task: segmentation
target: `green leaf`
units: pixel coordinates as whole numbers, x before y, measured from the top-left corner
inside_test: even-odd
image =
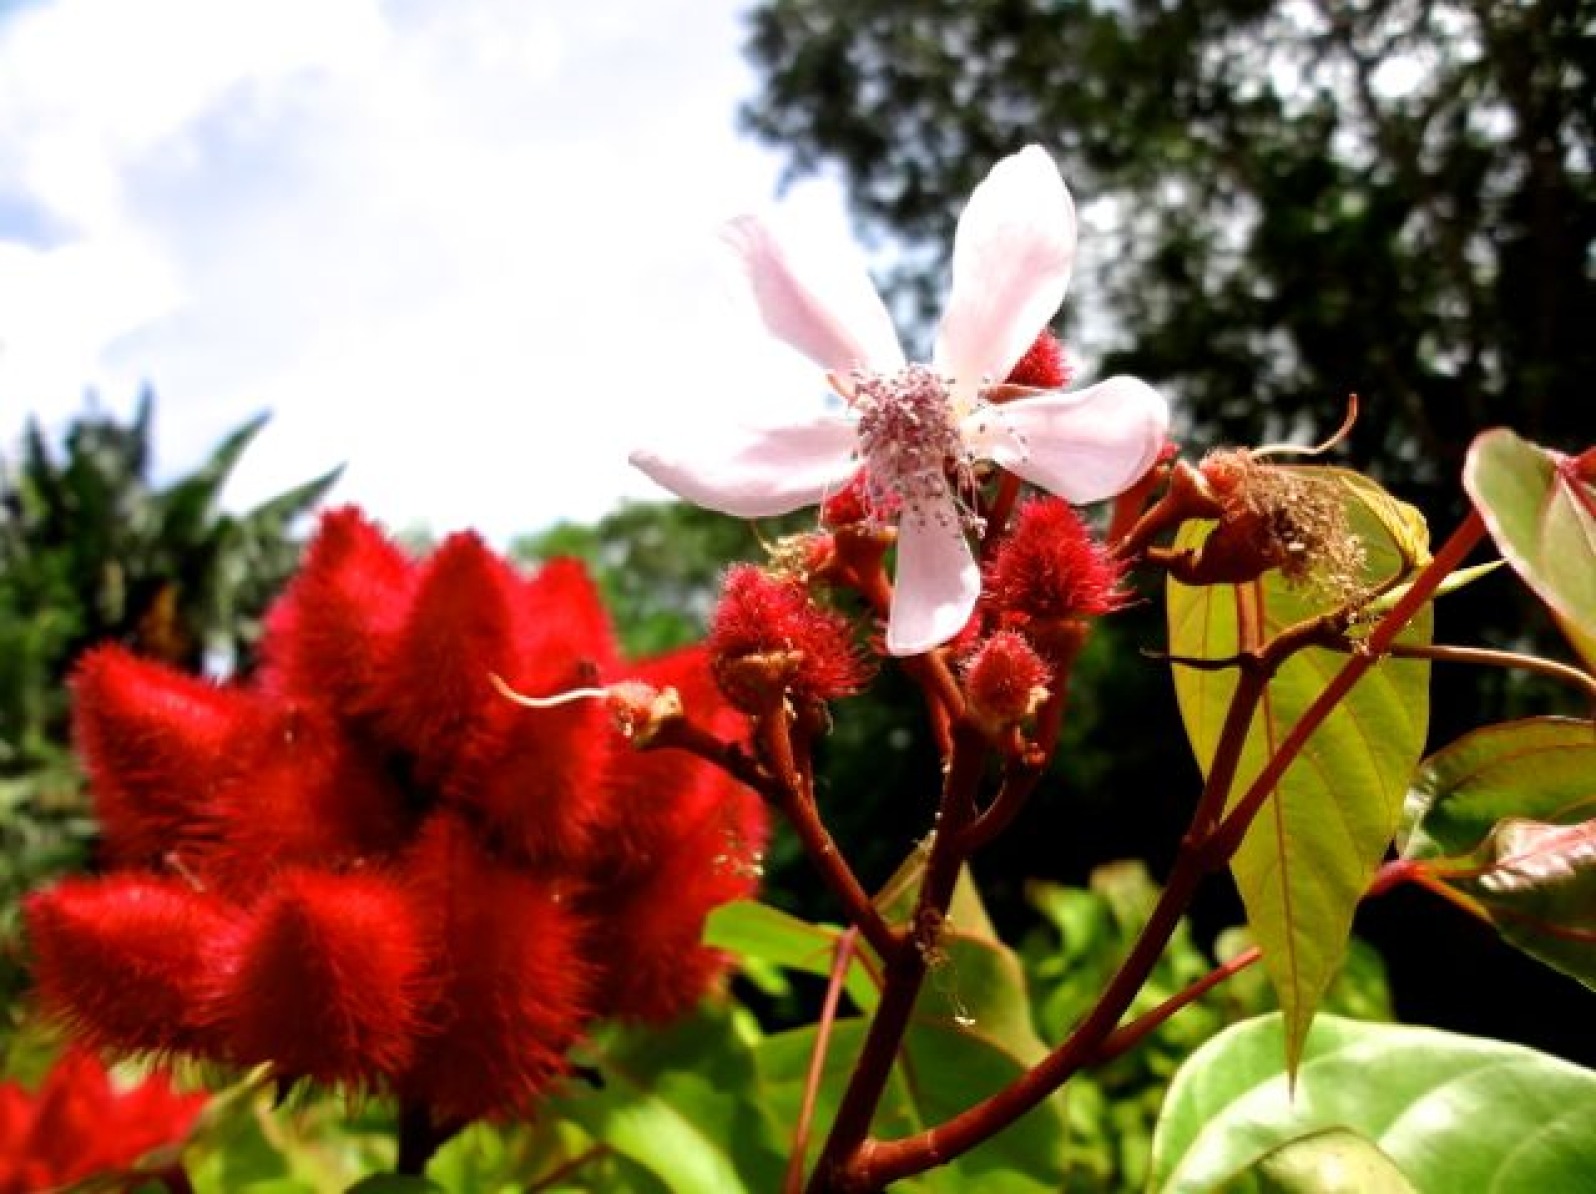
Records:
[[[1588,986],[1596,988],[1596,729],[1589,722],[1539,718],[1488,727],[1469,734],[1428,759],[1419,771],[1407,801],[1404,857],[1426,863],[1425,873],[1463,895],[1465,904],[1494,925],[1506,941]]]
[[[1369,1139],[1419,1191],[1527,1194],[1583,1189],[1596,1168],[1596,1073],[1520,1046],[1430,1030],[1319,1017],[1308,1037],[1293,1089],[1281,1065],[1282,1024],[1271,1015],[1228,1029],[1192,1056],[1174,1079],[1155,1138],[1152,1190],[1165,1194],[1198,1194],[1219,1189],[1280,1146],[1326,1128],[1345,1127]]]
[[[575,1091],[550,1101],[547,1111],[570,1119],[595,1139],[645,1168],[672,1190],[759,1192],[779,1188],[784,1161],[774,1125],[767,1117],[750,1033],[727,1008],[704,1005],[695,1015],[666,1028],[651,1026],[619,1033],[599,1059],[603,1088]]]
[[[1545,602],[1592,665],[1591,650],[1596,641],[1596,448],[1575,459],[1537,446],[1502,427],[1478,435],[1468,452],[1463,475],[1464,485],[1502,554],[1533,591]]]
[[[1354,911],[1398,827],[1407,780],[1422,750],[1428,719],[1428,665],[1422,661],[1386,659],[1369,671],[1312,736],[1248,831],[1232,863],[1233,873],[1288,1025],[1287,1056],[1295,1060],[1319,999],[1343,960]],[[1250,619],[1258,625],[1260,643],[1289,626],[1334,608],[1336,595],[1289,583],[1274,571],[1243,585],[1168,585],[1167,608],[1172,653],[1179,657],[1226,660],[1244,648],[1242,626]],[[1427,557],[1420,515],[1363,478],[1341,470],[1303,470],[1300,477],[1340,488],[1351,528],[1365,547],[1364,582],[1372,587],[1404,574]],[[1236,801],[1307,708],[1347,661],[1344,655],[1313,647],[1290,657],[1271,680],[1250,729],[1228,801]],[[1237,682],[1235,669],[1205,670],[1175,666],[1174,677],[1181,715],[1200,765],[1207,773]],[[1428,605],[1405,629],[1399,642],[1428,642],[1432,628]],[[1210,528],[1189,524],[1176,539],[1176,547],[1198,547]]]
[[[841,930],[833,926],[811,924],[771,906],[753,901],[735,901],[715,909],[707,920],[704,944],[786,968],[823,976],[830,975]],[[874,1010],[880,994],[866,963],[874,960],[860,939],[845,979],[845,989],[860,1011]]]
[[[1227,1187],[1238,1193],[1245,1190],[1263,1194],[1418,1194],[1399,1168],[1371,1142],[1355,1132],[1342,1128],[1331,1128],[1287,1142],[1264,1156],[1237,1182]]]
[[[1547,717],[1505,723],[1475,730],[1427,758],[1415,774],[1404,808],[1404,828],[1397,841],[1404,857],[1419,860],[1467,857],[1482,844],[1499,822],[1512,816],[1554,824],[1573,824],[1596,816],[1596,731],[1589,722]]]

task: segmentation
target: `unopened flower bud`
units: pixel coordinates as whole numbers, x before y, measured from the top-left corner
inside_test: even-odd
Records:
[[[1005,380],[1010,384],[1041,389],[1064,389],[1072,379],[1073,371],[1062,344],[1050,331],[1043,329],[1031,346],[1013,367]]]
[[[715,679],[728,699],[747,713],[766,713],[785,697],[820,703],[854,693],[865,680],[865,670],[845,618],[816,606],[803,585],[790,578],[773,576],[751,565],[737,565],[728,572],[721,599],[712,620],[707,646]]]
[[[1033,643],[1056,655],[1048,646],[1056,631],[1068,628],[1071,642],[1078,638],[1078,620],[1110,612],[1123,604],[1126,596],[1118,588],[1123,572],[1067,502],[1052,497],[1030,500],[1018,510],[1013,529],[995,553],[986,571],[987,600],[1002,625],[1027,629]]]
[[[1049,694],[1050,671],[1047,664],[1022,635],[1011,631],[1000,631],[991,636],[969,661],[964,671],[965,688],[970,713],[981,725],[994,732],[1018,725],[1030,717]]]

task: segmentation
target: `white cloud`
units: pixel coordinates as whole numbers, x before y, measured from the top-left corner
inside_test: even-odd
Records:
[[[565,516],[595,517],[622,495],[650,492],[624,465],[625,448],[652,425],[766,398],[752,370],[758,338],[731,331],[709,263],[714,223],[735,211],[771,200],[777,161],[733,133],[733,105],[753,84],[738,54],[740,4],[666,0],[575,7],[510,0],[374,5],[366,0],[299,0],[267,6],[211,0],[50,0],[0,24],[0,145],[0,200],[36,206],[55,235],[12,240],[0,213],[0,412],[12,430],[22,403],[61,420],[91,382],[116,407],[146,379],[158,389],[161,458],[182,468],[255,409],[272,408],[275,419],[240,468],[234,497],[252,501],[345,459],[349,467],[339,493],[393,524],[475,525],[500,538]],[[835,189],[817,186],[795,196],[797,207],[835,230],[843,223]]]

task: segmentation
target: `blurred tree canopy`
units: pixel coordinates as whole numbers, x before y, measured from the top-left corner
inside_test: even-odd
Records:
[[[1102,371],[1130,370],[1167,388],[1196,444],[1320,438],[1339,422],[1345,394],[1360,394],[1366,410],[1349,443],[1352,458],[1437,514],[1461,510],[1455,479],[1472,435],[1498,422],[1564,450],[1589,443],[1596,428],[1589,386],[1596,364],[1596,180],[1596,2],[1587,0],[1110,0],[765,0],[753,10],[747,48],[763,82],[742,113],[747,129],[787,152],[791,175],[838,170],[865,231],[897,237],[906,253],[887,281],[902,310],[931,316],[957,214],[970,190],[995,160],[1033,140],[1053,151],[1087,215],[1081,253],[1087,303],[1100,303],[1109,329]]]

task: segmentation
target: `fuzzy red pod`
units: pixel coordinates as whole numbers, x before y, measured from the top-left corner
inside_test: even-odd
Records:
[[[261,649],[265,687],[304,699],[324,701],[344,717],[359,718],[370,712],[372,695],[395,635],[409,607],[416,580],[414,563],[359,511],[348,506],[325,513],[308,547],[299,573],[269,612]]]
[[[728,699],[739,708],[754,714],[766,713],[786,696],[805,701],[824,702],[856,693],[869,675],[845,617],[818,607],[798,580],[770,575],[753,564],[739,564],[728,570],[705,644],[717,682]]]
[[[747,789],[736,788],[666,847],[651,869],[629,882],[596,886],[588,897],[599,937],[595,956],[603,967],[601,982],[603,1015],[659,1024],[682,1015],[717,987],[730,966],[729,956],[702,943],[708,913],[724,904],[756,893],[768,821],[762,801]]]
[[[1070,383],[1073,373],[1061,343],[1049,330],[1043,329],[1029,348],[1011,370],[1006,380],[1010,384],[1050,390],[1062,389]]]
[[[407,805],[407,794],[381,755],[349,734],[324,710],[280,700],[264,719],[239,777],[225,786],[217,800],[224,832],[209,846],[198,867],[203,876],[226,894],[245,901],[253,900],[279,869],[298,864],[334,869],[381,862],[396,855],[411,837],[418,814]]]
[[[408,1064],[413,1052],[421,1002],[428,982],[422,937],[408,893],[387,875],[369,872],[338,874],[298,869],[280,873],[240,928],[235,964],[220,976],[213,995],[215,1021],[231,1060],[248,1066],[268,1062],[279,1075],[366,1090],[379,1089]]]
[[[1005,620],[1024,624],[1057,622],[1108,613],[1124,604],[1125,598],[1119,587],[1124,573],[1069,503],[1055,497],[1030,499],[1019,508],[1012,530],[1001,543],[985,571],[986,601]]]
[[[721,770],[680,750],[636,750],[622,745],[608,775],[605,828],[588,863],[590,872],[608,879],[638,877],[675,842],[689,835],[719,803],[737,799],[740,787]],[[675,689],[686,716],[719,739],[735,741],[747,733],[748,719],[721,695],[703,649],[694,646],[642,661],[632,669],[638,679],[655,689]],[[765,840],[762,831],[753,847],[762,850]]]
[[[1012,631],[999,631],[984,642],[970,658],[964,669],[964,685],[971,713],[979,721],[995,729],[1016,725],[1030,716],[1046,694],[1052,670],[1022,635]]]
[[[401,1098],[431,1107],[435,1120],[472,1119],[522,1110],[567,1067],[566,1052],[579,1038],[591,1012],[592,969],[585,950],[587,928],[560,881],[513,868],[486,850],[463,821],[446,811],[433,817],[406,864],[406,879],[436,981],[435,996],[422,1011],[421,1033],[414,1061],[397,1083]]]
[[[235,771],[242,746],[253,738],[261,712],[253,698],[239,689],[225,688],[133,656],[116,645],[87,651],[78,664],[73,677],[75,738],[90,776],[95,806],[109,858],[128,865],[157,865],[169,855],[186,856],[203,849],[220,834],[215,798],[218,782]]]
[[[604,778],[616,745],[606,701],[582,698],[547,708],[525,708],[495,692],[489,714],[501,750],[474,774],[470,787],[452,793],[457,800],[483,813],[507,842],[522,856],[557,865],[571,865],[589,852],[607,820]],[[514,656],[500,675],[515,691],[534,698],[553,697],[599,686],[618,672],[618,658],[613,631],[597,590],[582,564],[573,560],[553,560],[519,585],[519,596],[513,608]]]
[[[24,909],[40,1000],[47,1013],[71,1027],[77,1040],[91,1048],[122,1051],[185,1051],[214,1056],[216,1042],[207,995],[214,976],[230,964],[238,926],[236,909],[177,880],[128,875],[101,879],[69,879],[27,896]]]
[[[177,1094],[165,1072],[157,1071],[130,1088],[118,1088],[102,1063],[86,1050],[74,1046],[57,1058],[35,1093],[12,1081],[0,1083],[0,1194],[18,1194],[64,1187],[91,1177],[125,1171],[151,1150],[183,1140],[208,1099],[204,1094]]]

